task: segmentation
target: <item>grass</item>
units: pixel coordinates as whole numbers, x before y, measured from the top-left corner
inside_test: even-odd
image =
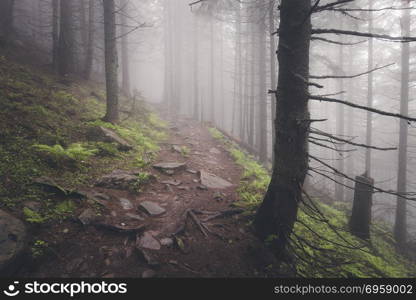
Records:
[[[315,200],[318,209],[322,214],[325,220],[319,220],[323,217],[304,206],[300,207],[292,236],[292,253],[295,258],[295,264],[296,274],[301,277],[314,277],[318,278],[339,277],[408,277],[415,276],[416,266],[396,251],[394,240],[390,231],[385,227],[377,223],[372,225],[370,242],[365,242],[348,233],[348,221],[347,212],[342,202],[331,206]],[[222,133],[213,128],[209,128],[211,135],[218,140],[222,142],[235,161],[243,170],[238,191],[240,198],[238,205],[246,208],[251,215],[261,202],[270,181],[270,177],[266,169],[253,158],[242,150],[233,142],[224,137]],[[265,242],[272,243],[276,236],[269,236]],[[284,268],[293,269],[293,265],[285,264]]]

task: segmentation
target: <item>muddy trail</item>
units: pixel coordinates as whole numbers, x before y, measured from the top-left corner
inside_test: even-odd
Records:
[[[74,220],[57,225],[41,234],[50,241],[50,250],[47,256],[24,270],[19,275],[27,277],[100,277],[104,278],[131,277],[223,277],[256,277],[279,276],[270,272],[275,261],[273,256],[253,235],[250,225],[251,218],[233,205],[238,199],[237,189],[242,171],[234,162],[221,143],[212,137],[206,127],[186,118],[169,122],[168,140],[163,143],[156,161],[146,171],[151,174],[149,182],[138,192],[131,192],[123,185],[133,176],[137,176],[137,170],[116,170],[97,181],[97,186],[81,191],[88,199]],[[101,214],[94,213],[93,207],[99,207]]]

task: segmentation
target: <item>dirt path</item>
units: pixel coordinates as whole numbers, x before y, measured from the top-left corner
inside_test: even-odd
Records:
[[[186,163],[186,169],[177,170],[172,175],[151,167],[147,171],[156,177],[139,193],[134,193],[123,190],[95,188],[96,196],[101,197],[106,204],[105,213],[106,221],[123,229],[117,232],[101,226],[82,225],[79,221],[57,225],[49,235],[49,240],[56,239],[56,243],[50,248],[54,251],[33,270],[25,270],[22,275],[38,277],[250,277],[277,276],[268,272],[274,261],[272,256],[250,232],[249,220],[230,205],[237,200],[236,190],[239,184],[241,171],[219,142],[212,138],[207,129],[190,120],[181,119],[170,123],[170,139],[163,144],[156,163],[171,162]],[[200,171],[220,177],[233,185],[225,188],[206,187],[200,182]],[[145,201],[149,201],[165,212],[157,216],[150,216],[137,208]]]

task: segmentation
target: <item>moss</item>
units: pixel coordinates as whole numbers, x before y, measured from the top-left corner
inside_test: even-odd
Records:
[[[393,237],[386,227],[378,223],[372,225],[371,243],[367,243],[355,237],[348,232],[348,223],[347,212],[351,209],[344,203],[337,202],[332,207],[319,202],[319,198],[314,201],[327,221],[320,220],[321,217],[304,206],[299,209],[292,239],[292,253],[295,258],[297,275],[304,277],[406,277],[415,272],[415,265],[396,252]],[[209,128],[210,133],[213,137],[222,142],[235,161],[243,170],[238,191],[240,198],[239,205],[247,208],[251,215],[261,202],[270,181],[270,177],[267,171],[254,158],[243,151],[234,143],[226,139],[217,129]],[[269,236],[264,243],[269,244],[275,240],[277,236]],[[288,264],[281,267],[291,269]]]

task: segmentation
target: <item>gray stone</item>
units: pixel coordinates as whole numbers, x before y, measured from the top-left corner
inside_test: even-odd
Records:
[[[112,189],[117,189],[126,190],[130,189],[136,185],[139,181],[139,179],[136,174],[131,172],[120,170],[115,170],[112,172],[102,177],[96,182],[96,186]]]
[[[172,175],[177,171],[184,170],[186,169],[186,165],[185,163],[171,162],[164,162],[162,163],[161,163],[153,165],[154,168],[166,173],[167,174]]]
[[[169,238],[163,238],[160,240],[160,244],[163,246],[165,246],[169,247],[173,245],[174,243],[173,239]]]
[[[27,232],[23,222],[11,215],[1,210],[0,211],[0,274],[4,275],[7,273],[13,273],[18,267],[19,257],[24,253],[26,244]]]
[[[78,218],[81,222],[84,225],[88,225],[92,224],[97,221],[98,217],[96,213],[93,209],[89,208],[87,208],[80,214]]]
[[[178,152],[178,153],[182,153],[182,151],[181,147],[180,147],[177,145],[172,145],[172,150]]]
[[[130,210],[134,208],[134,207],[130,200],[129,200],[125,198],[119,198],[120,203],[123,209],[126,210]]]
[[[126,216],[132,219],[142,221],[145,219],[140,216],[136,214],[131,213],[127,213]]]
[[[160,182],[163,184],[166,184],[176,186],[178,186],[182,184],[182,182],[174,179],[175,180],[168,180]]]
[[[158,216],[163,214],[167,211],[155,202],[148,201],[144,201],[142,202],[141,202],[139,207],[142,209],[151,216]]]
[[[156,272],[154,270],[148,269],[146,270],[142,273],[142,278],[152,278],[156,276]]]
[[[212,148],[208,151],[212,154],[221,154],[221,150],[220,152],[217,148],[214,147]]]
[[[114,131],[110,129],[102,127],[103,126],[100,126],[96,127],[92,127],[89,132],[89,138],[96,141],[108,142],[109,143],[114,143],[118,145],[119,150],[124,151],[129,151],[133,149],[133,148],[127,141],[122,138]]]
[[[158,240],[153,237],[149,232],[145,232],[140,238],[138,236],[136,242],[136,247],[144,249],[155,250],[160,250],[161,246],[161,245]]]
[[[222,189],[227,188],[233,186],[231,183],[217,176],[204,171],[200,171],[200,176],[201,184],[209,188],[216,189]]]

